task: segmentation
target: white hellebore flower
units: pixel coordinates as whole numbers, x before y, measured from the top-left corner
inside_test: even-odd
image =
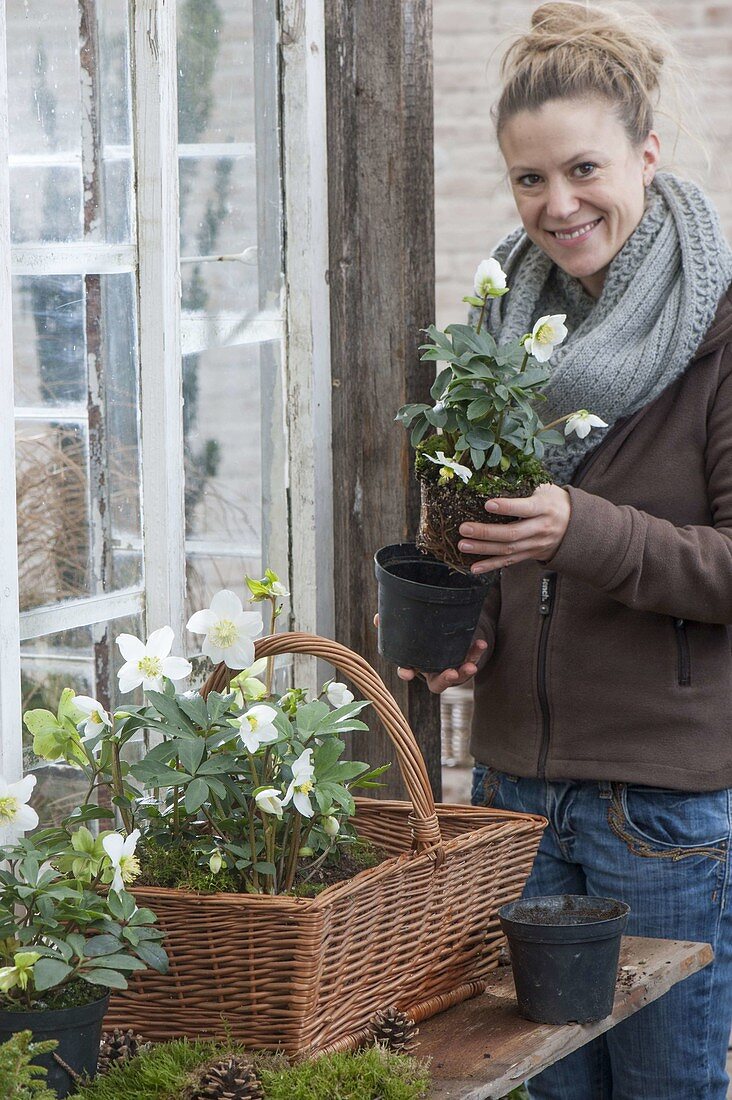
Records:
[[[128,693],[140,685],[145,690],[163,690],[163,677],[173,680],[180,680],[189,676],[192,670],[191,664],[183,658],[170,656],[174,635],[173,630],[167,625],[151,633],[146,643],[134,636],[127,634],[120,634],[116,640],[119,649],[126,662],[118,672],[119,688],[122,693]]]
[[[277,710],[265,704],[252,706],[238,721],[240,729],[240,737],[248,752],[252,754],[256,753],[261,745],[273,743],[277,740],[279,735],[273,723],[277,715]]]
[[[333,838],[338,834],[340,826],[338,818],[331,815],[324,818],[323,817],[322,824],[323,829],[327,836]]]
[[[254,637],[261,632],[263,625],[262,616],[257,612],[245,612],[240,599],[234,592],[225,589],[216,593],[212,599],[210,608],[196,612],[188,621],[187,628],[191,632],[206,635],[200,650],[217,664],[223,661],[230,669],[242,669],[254,663]]]
[[[112,719],[97,700],[84,696],[75,696],[73,701],[75,706],[88,717],[78,725],[79,731],[83,730],[84,739],[95,737],[107,728],[112,729]]]
[[[326,694],[329,702],[335,708],[339,708],[350,703],[354,700],[354,695],[343,683],[337,682],[333,682],[327,686]]]
[[[502,269],[499,263],[494,257],[481,262],[478,266],[474,278],[474,288],[476,296],[484,299],[488,296],[492,296],[491,292],[505,290],[507,279],[506,274]]]
[[[546,315],[540,318],[535,324],[531,334],[524,342],[524,349],[540,362],[545,362],[550,358],[556,346],[566,338],[568,331],[564,323],[566,319],[566,314],[559,315]]]
[[[22,830],[34,829],[39,824],[39,818],[35,810],[27,804],[30,799],[36,783],[36,776],[31,774],[14,783],[7,783],[4,778],[0,775],[0,828],[12,826]]]
[[[262,812],[274,815],[281,819],[283,815],[283,805],[281,792],[274,788],[265,788],[255,794],[255,801],[258,807]]]
[[[121,834],[111,833],[102,839],[102,845],[112,865],[114,875],[110,889],[117,892],[124,891],[126,884],[133,882],[140,874],[140,863],[135,854],[136,845],[140,835],[140,830],[136,829],[124,839]]]
[[[293,762],[292,767],[293,776],[282,803],[285,807],[292,799],[299,813],[306,817],[312,817],[314,812],[310,802],[309,793],[313,787],[314,768],[310,762],[313,750],[308,748]]]
[[[578,411],[570,416],[567,420],[565,426],[565,436],[569,436],[572,432],[576,432],[578,438],[585,438],[590,432],[593,427],[605,428],[609,425],[599,417],[584,409]]]
[[[456,475],[466,484],[472,477],[472,471],[467,467],[456,462],[455,460],[446,458],[444,451],[437,451],[435,457],[425,454],[424,457],[442,467],[441,474],[445,477],[452,477]]]

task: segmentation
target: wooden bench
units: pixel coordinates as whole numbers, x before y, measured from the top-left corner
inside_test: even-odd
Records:
[[[709,944],[624,936],[621,947],[619,975],[612,1014],[599,1022],[588,1024],[549,1025],[532,1023],[518,1015],[510,967],[498,969],[482,996],[462,1003],[420,1024],[418,1057],[432,1057],[432,1086],[428,1094],[429,1100],[497,1100],[519,1085],[664,994],[674,985],[698,971],[713,959],[712,948]]]

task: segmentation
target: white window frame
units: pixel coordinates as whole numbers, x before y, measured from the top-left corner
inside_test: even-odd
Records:
[[[232,152],[232,147],[177,148],[176,57],[176,5],[168,0],[131,0],[131,78],[136,219],[132,245],[105,244],[91,238],[83,243],[11,247],[9,208],[9,168],[20,159],[9,157],[5,4],[0,4],[0,444],[0,508],[4,517],[0,550],[0,774],[11,781],[22,773],[20,643],[59,631],[144,613],[147,632],[169,623],[184,646],[185,543],[181,355],[209,348],[280,341],[281,376],[262,411],[270,483],[286,484],[290,501],[269,499],[263,519],[263,556],[279,573],[289,569],[293,620],[299,629],[333,636],[333,554],[328,267],[324,0],[284,0],[271,48],[283,61],[281,115],[285,149],[282,157],[287,285],[280,311],[270,308],[244,323],[235,315],[182,319],[178,215],[178,155]],[[138,271],[138,321],[141,421],[143,584],[119,591],[80,598],[19,613],[16,527],[11,274],[111,274]],[[298,683],[314,682],[313,672],[304,664]],[[252,148],[241,146],[234,155],[252,156]],[[221,257],[234,263],[246,256]],[[31,418],[34,410],[16,410]]]

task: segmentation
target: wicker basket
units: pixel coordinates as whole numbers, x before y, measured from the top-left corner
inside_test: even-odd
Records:
[[[519,896],[545,826],[544,818],[477,808],[434,805],[424,762],[411,730],[380,678],[362,658],[335,642],[298,632],[264,638],[255,645],[257,658],[286,652],[312,654],[339,668],[374,705],[391,738],[412,803],[357,798],[356,826],[361,833],[383,846],[395,856],[311,898],[226,894],[203,896],[172,889],[136,888],[137,903],[153,907],[166,934],[171,970],[166,977],[150,971],[132,977],[129,989],[114,995],[105,1027],[130,1027],[152,1041],[182,1036],[229,1036],[252,1047],[282,1050],[292,1057],[355,1048],[368,1036],[368,1022],[381,1007],[395,1005],[419,1021],[483,991],[487,973],[495,967],[502,938],[495,913],[499,906]],[[220,665],[203,690],[225,689],[230,673]]]

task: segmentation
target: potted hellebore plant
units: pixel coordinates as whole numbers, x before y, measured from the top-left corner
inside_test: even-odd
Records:
[[[460,525],[466,521],[509,523],[512,518],[486,512],[485,504],[490,498],[530,496],[538,486],[552,480],[541,461],[547,447],[562,445],[569,434],[587,435],[591,428],[608,426],[587,410],[575,410],[544,425],[537,410],[551,373],[547,364],[555,348],[567,337],[566,315],[540,316],[530,333],[500,347],[483,325],[488,301],[508,293],[505,274],[494,258],[480,263],[474,279],[474,294],[462,299],[478,310],[477,324],[451,324],[443,332],[432,326],[426,331],[430,341],[422,346],[422,361],[444,363],[430,391],[435,404],[406,404],[395,418],[411,430],[411,441],[416,449],[415,470],[421,486],[422,507],[416,543],[382,548],[375,557],[379,583],[380,653],[396,663],[433,671],[460,664],[469,648],[487,587],[498,579],[495,573],[474,577],[469,568],[476,559],[458,550]]]
[[[93,835],[83,822],[91,822],[105,812],[90,806],[68,817],[60,827],[41,830],[0,848],[0,1043],[19,1031],[29,1030],[35,1040],[57,1039],[57,1049],[38,1058],[48,1071],[48,1082],[60,1098],[68,1095],[80,1075],[93,1076],[96,1069],[102,1023],[112,989],[125,989],[130,974],[151,967],[163,974],[167,969],[167,957],[160,943],[164,934],[154,927],[155,914],[138,906],[126,886],[137,874],[135,848],[138,832],[126,838],[112,830]],[[0,778],[0,824],[17,832],[36,828],[39,818],[28,804],[36,780],[33,774],[12,785]],[[64,728],[65,752],[80,759],[85,755],[76,723],[88,721],[82,708],[74,705],[72,692],[64,692],[56,720]]]
[[[58,714],[37,710],[24,715],[38,755],[63,760],[84,772],[89,792],[80,814],[93,813],[92,797],[102,792],[118,810],[123,824],[122,836],[96,839],[82,829],[69,867],[92,877],[107,869],[125,881],[136,879],[135,896],[155,902],[175,981],[133,981],[112,1000],[108,1025],[133,1027],[147,1038],[223,1033],[230,1027],[239,1038],[259,1038],[256,1021],[261,1017],[262,1041],[278,1041],[259,1004],[257,958],[276,950],[278,924],[329,884],[350,877],[379,860],[379,853],[358,838],[350,819],[356,810],[352,790],[377,786],[376,779],[385,769],[343,758],[349,731],[368,729],[357,717],[368,702],[356,700],[344,684],[330,681],[312,701],[302,689],[273,693],[273,659],[255,660],[254,637],[262,631],[262,615],[245,609],[234,592],[222,591],[188,621],[189,631],[203,636],[202,651],[231,670],[225,691],[178,691],[174,682],[190,675],[190,662],[170,655],[174,633],[168,626],[154,632],[146,642],[124,633],[116,640],[125,662],[118,674],[121,693],[142,687],[146,702],[107,713],[98,702],[66,692]],[[137,929],[148,919],[127,911],[113,890],[104,904],[115,910],[93,945],[93,955],[130,927]],[[253,601],[270,603],[272,624],[278,619],[286,591],[270,570],[261,581],[246,578]],[[71,953],[58,969],[92,966]],[[143,735],[151,745],[132,763],[131,742],[141,746]],[[268,916],[261,904],[266,898],[282,905]],[[299,965],[283,956],[281,966]],[[141,957],[151,956],[147,943]]]

